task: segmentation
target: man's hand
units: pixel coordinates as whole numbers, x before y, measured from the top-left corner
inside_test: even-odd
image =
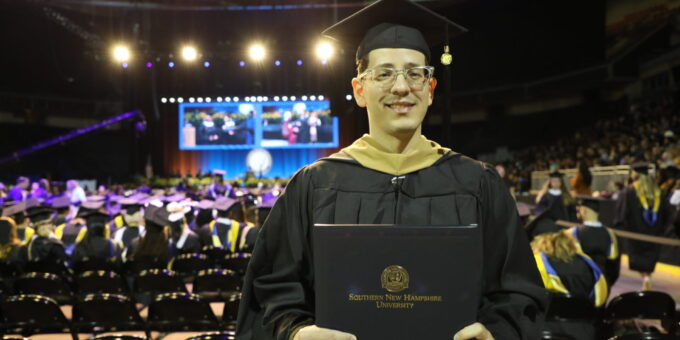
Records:
[[[474,323],[464,328],[458,332],[454,335],[453,340],[466,340],[470,339],[485,340],[495,340],[492,335],[486,327],[480,323]]]
[[[316,325],[311,325],[303,327],[297,331],[292,340],[357,340],[357,337],[352,334],[330,329],[317,327]]]

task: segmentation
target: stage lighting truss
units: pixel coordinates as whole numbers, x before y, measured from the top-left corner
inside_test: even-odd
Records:
[[[255,103],[256,102],[268,102],[272,101],[276,102],[283,101],[281,102],[294,101],[309,101],[324,100],[324,95],[303,95],[298,98],[296,95],[286,96],[279,96],[277,95],[272,97],[266,96],[245,96],[242,101]],[[224,103],[239,102],[240,98],[239,97],[219,96],[214,98],[210,97],[202,97],[188,97],[187,102],[190,103],[213,103],[211,102]],[[183,97],[161,97],[160,102],[164,104],[171,103],[169,104],[182,103],[185,101]],[[346,97],[347,100],[351,100],[352,96],[348,94]]]

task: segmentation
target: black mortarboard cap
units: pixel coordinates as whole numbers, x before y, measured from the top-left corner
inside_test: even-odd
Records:
[[[429,61],[431,55],[429,47],[445,42],[449,39],[466,32],[465,28],[423,6],[408,0],[379,0],[351,15],[323,31],[323,35],[330,37],[357,49],[356,59],[366,56],[370,51],[381,48],[406,48],[421,51]]]
[[[215,202],[211,200],[202,200],[195,206],[199,209],[204,210],[211,210],[214,208]]]
[[[26,204],[23,200],[22,202],[12,205],[3,209],[3,216],[13,216],[22,213],[26,210]],[[23,221],[18,221],[21,222]]]
[[[643,174],[648,174],[649,170],[649,164],[648,162],[640,161],[632,164],[631,163],[631,168],[636,172]]]
[[[108,214],[97,211],[93,211],[93,212],[88,213],[86,217],[85,217],[88,228],[92,226],[97,226],[106,225],[109,221],[110,218]]]
[[[35,223],[43,221],[48,220],[50,219],[53,211],[49,207],[43,206],[36,206],[38,207],[34,207],[29,211],[27,211],[28,216],[31,220],[31,222],[35,224]]]
[[[562,178],[563,174],[558,171],[554,171],[554,172],[549,173],[549,177],[552,178]]]
[[[60,196],[53,199],[52,204],[51,204],[53,209],[62,209],[69,208],[71,204],[71,201],[69,197],[64,195],[65,196]]]
[[[151,222],[157,226],[162,227],[166,226],[170,224],[169,215],[171,214],[164,208],[166,207],[158,206],[153,204],[149,204],[145,209],[144,219]]]
[[[604,199],[603,198],[588,196],[577,196],[576,198],[578,205],[584,206],[594,211],[599,213],[601,205],[601,203]]]
[[[231,198],[225,197],[221,197],[214,202],[214,209],[215,209],[219,211],[227,211],[238,201]]]

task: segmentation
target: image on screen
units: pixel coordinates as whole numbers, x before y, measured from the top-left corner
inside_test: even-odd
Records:
[[[183,103],[179,105],[179,148],[183,150],[240,149],[250,149],[258,147],[273,149],[296,148],[332,148],[338,146],[338,124],[337,117],[331,117],[330,101],[326,100],[316,100],[312,101],[300,101],[280,102],[276,101],[258,102],[204,103]]]

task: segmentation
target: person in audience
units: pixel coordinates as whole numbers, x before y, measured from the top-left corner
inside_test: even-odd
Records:
[[[48,180],[43,178],[38,181],[39,182],[34,182],[32,185],[31,194],[30,192],[29,197],[41,199],[45,200],[49,198],[50,194],[50,184]]]
[[[615,228],[648,235],[661,236],[671,222],[672,211],[667,200],[662,197],[661,190],[649,174],[649,164],[645,162],[637,162],[632,165],[631,177],[634,182],[622,192],[617,204],[617,212],[615,220]],[[651,275],[654,271],[660,252],[660,244],[637,240],[628,239],[626,245],[629,258],[629,268],[640,273],[643,279],[642,290],[651,290]]]
[[[69,219],[70,205],[70,199],[66,196],[58,196],[52,200],[51,204],[52,208],[55,212],[52,222],[57,227],[66,223],[71,219]]]
[[[52,211],[49,208],[43,207],[31,212],[30,216],[35,233],[35,237],[32,237],[26,246],[24,246],[25,250],[23,254],[25,262],[37,262],[46,261],[55,262],[64,265],[64,269],[68,258],[63,243],[56,238],[54,234],[54,225],[52,224],[51,215]]]
[[[580,253],[576,242],[566,230],[538,235],[531,241],[531,247],[544,285],[550,292],[558,294],[567,294],[575,298],[590,299],[596,308],[603,307],[607,300],[608,289],[605,277],[595,262],[585,254]],[[596,340],[596,331],[593,321],[580,321],[578,322],[545,322],[546,330],[556,333],[566,334],[580,340]]]
[[[113,238],[115,242],[123,245],[123,247],[129,247],[134,239],[144,234],[145,228],[143,224],[144,218],[142,207],[137,197],[132,196],[132,197],[122,199],[118,202],[121,206],[120,225],[113,233]]]
[[[109,229],[107,226],[109,215],[98,212],[93,212],[86,216],[87,230],[86,234],[82,240],[78,242],[73,253],[72,258],[74,262],[80,262],[93,259],[106,260],[114,260],[118,258],[122,250],[122,245],[109,238]]]
[[[213,207],[215,202],[211,200],[200,200],[196,206],[195,217],[194,221],[190,227],[191,229],[196,231],[201,235],[199,231],[205,226],[213,221],[214,221],[214,212]],[[206,244],[212,244],[210,242]]]
[[[31,221],[26,212],[27,207],[27,203],[25,202],[20,202],[4,209],[3,212],[3,216],[7,216],[11,218],[15,221],[16,225],[17,233],[19,239],[23,245],[27,244],[35,233],[34,229],[31,226]]]
[[[61,241],[65,249],[66,253],[70,256],[73,252],[77,244],[83,240],[87,232],[86,221],[84,217],[88,213],[83,209],[77,216],[66,223],[63,223],[55,227],[54,234],[55,238]]]
[[[167,228],[170,224],[169,217],[169,213],[163,206],[162,202],[158,201],[151,201],[145,208],[144,212],[145,234],[133,240],[132,244],[123,251],[123,259],[155,259],[165,261],[169,260],[169,240]]]
[[[252,224],[240,222],[235,218],[242,207],[241,203],[237,200],[225,197],[217,200],[214,204],[214,208],[217,212],[217,219],[202,228],[200,234],[204,244],[211,245],[215,247],[229,249],[232,253],[251,250],[257,237],[257,231]]]
[[[0,262],[11,263],[17,263],[19,259],[19,250],[21,242],[17,235],[17,230],[15,221],[8,217],[0,217]]]
[[[573,176],[570,182],[570,185],[573,190],[572,195],[575,196],[581,195],[590,196],[592,195],[592,191],[591,187],[592,183],[592,175],[589,169],[587,162],[581,160],[578,164],[578,171],[574,177]]]
[[[536,211],[539,212],[547,211],[545,216],[555,221],[562,220],[576,222],[576,216],[575,202],[563,180],[563,175],[557,171],[549,173],[549,179],[544,185],[542,189],[536,197]]]
[[[569,232],[576,241],[581,251],[594,260],[605,276],[609,287],[614,285],[619,276],[620,270],[620,252],[618,239],[614,232],[603,225],[599,218],[599,212],[604,200],[600,198],[585,196],[577,196],[578,210],[578,214],[581,224],[570,228]]]
[[[191,210],[191,208],[183,204],[175,202],[171,202],[165,207],[169,214],[168,219],[170,223],[170,247],[171,255],[174,256],[189,253],[196,253],[201,251],[202,245],[201,241],[198,235],[189,228],[187,221],[185,217]]]
[[[30,180],[26,177],[21,176],[17,180],[16,185],[9,191],[8,195],[10,199],[17,203],[23,201],[27,199],[29,195],[27,191],[30,185]]]
[[[86,195],[84,190],[76,180],[67,180],[67,195],[70,197],[72,206],[78,206],[86,201]]]

